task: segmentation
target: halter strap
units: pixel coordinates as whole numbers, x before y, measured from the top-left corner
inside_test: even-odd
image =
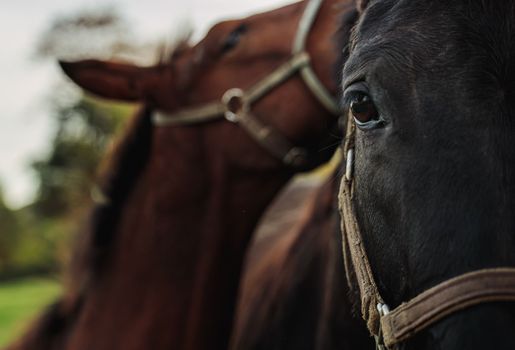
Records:
[[[224,118],[230,122],[237,123],[257,142],[275,157],[280,159],[286,164],[293,167],[303,167],[309,162],[307,150],[295,146],[276,131],[262,122],[251,113],[251,105],[294,74],[303,67],[309,64],[309,55],[303,52],[291,58],[291,59],[253,86],[246,92],[236,88],[230,89],[225,92],[220,102],[210,103],[199,107],[182,110],[172,115],[156,112],[153,116],[153,122],[155,126],[169,126],[190,125]]]
[[[439,284],[420,294],[411,300],[402,304],[391,311],[382,298],[374,278],[372,270],[364,245],[353,203],[353,180],[355,129],[353,118],[349,112],[344,150],[346,157],[346,175],[342,180],[339,200],[342,217],[343,249],[345,267],[348,283],[353,275],[357,281],[361,300],[361,312],[369,330],[376,340],[377,349],[393,349],[399,343],[406,340],[449,315],[460,310],[483,303],[505,301],[515,301],[515,267],[482,269],[464,274]]]
[[[335,115],[339,115],[341,112],[341,108],[334,98],[327,90],[318,78],[310,65],[301,67],[300,74],[305,83],[323,106],[330,112]],[[323,0],[310,0],[307,4],[303,15],[299,23],[298,29],[293,43],[292,54],[296,55],[300,53],[305,52],[307,39],[310,30],[313,26],[316,19],[316,16],[322,4]]]
[[[276,130],[266,125],[254,116],[251,112],[251,106],[273,89],[277,87],[298,72],[308,87],[326,109],[334,115],[340,115],[340,109],[338,104],[316,76],[310,64],[310,55],[305,50],[306,40],[323,0],[311,0],[307,4],[299,23],[292,50],[292,57],[286,62],[246,91],[236,88],[227,90],[219,101],[209,103],[196,107],[186,108],[170,114],[159,111],[155,112],[152,119],[154,125],[160,127],[198,124],[226,118],[225,119],[231,122],[237,123],[256,141],[274,156],[282,160],[286,165],[294,167],[305,167],[309,162],[309,151],[303,148],[296,147]]]
[[[381,318],[381,326],[385,344],[390,345],[409,338],[416,333],[446,316],[460,310],[476,305],[488,302],[507,301],[515,301],[515,270],[511,268],[496,268],[492,269],[485,269],[467,273],[446,281],[424,292],[408,302],[401,305],[390,313]]]
[[[374,279],[371,266],[367,256],[352,202],[352,195],[353,189],[352,184],[353,174],[355,125],[350,113],[347,123],[347,129],[345,137],[344,152],[346,159],[346,171],[341,184],[339,200],[342,217],[342,236],[343,250],[346,272],[350,283],[349,277],[353,271],[357,281],[361,299],[361,312],[369,330],[376,338],[379,334],[379,320],[380,316],[377,307],[384,304]]]

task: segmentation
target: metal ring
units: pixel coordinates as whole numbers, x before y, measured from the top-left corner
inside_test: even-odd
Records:
[[[230,121],[230,122],[234,123],[238,122],[238,113],[245,109],[246,105],[245,99],[245,95],[244,91],[238,88],[233,88],[226,91],[222,97],[222,102],[225,106],[226,110],[224,114],[226,120]]]
[[[238,121],[238,116],[237,114],[230,111],[226,111],[224,114],[225,119],[230,122],[233,123],[237,123]]]

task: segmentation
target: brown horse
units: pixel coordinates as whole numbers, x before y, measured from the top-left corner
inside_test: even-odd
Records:
[[[56,303],[13,349],[227,349],[243,256],[256,222],[265,208],[296,170],[312,168],[328,159],[337,145],[328,132],[335,126],[337,118],[329,110],[331,106],[307,69],[308,63],[325,88],[335,95],[336,89],[332,69],[342,57],[332,41],[340,14],[337,5],[348,6],[348,1],[327,0],[323,3],[314,19],[305,44],[306,52],[291,50],[301,15],[312,3],[302,2],[240,20],[227,21],[214,26],[205,38],[194,46],[184,45],[178,48],[169,63],[146,68],[111,62],[89,61],[62,64],[64,70],[76,83],[94,94],[112,99],[143,102],[145,106],[136,117],[114,155],[101,186],[108,200],[94,210],[92,224],[79,249],[69,285],[62,299]],[[234,86],[248,91],[248,95],[241,96],[242,90],[232,90],[226,94],[226,118],[239,123],[213,119],[221,104],[211,104]],[[199,125],[158,126],[200,121]],[[297,72],[310,82],[306,84]]]
[[[310,200],[297,206],[299,220],[291,229],[266,235],[259,239],[250,247],[243,275],[231,344],[231,349],[263,350],[278,349],[308,349],[312,350],[349,349],[372,349],[376,346],[361,321],[350,298],[351,291],[348,285],[341,250],[342,246],[337,194],[340,178],[337,170],[318,190]],[[350,10],[342,17],[342,42],[346,44],[346,36],[353,26],[358,16],[357,10]]]
[[[301,219],[290,230],[266,236],[254,243],[249,250],[243,275],[231,344],[231,349],[261,350],[288,349],[303,350],[374,349],[376,345],[354,311],[349,298],[350,291],[347,284],[341,250],[340,218],[338,214],[338,199],[337,195],[340,177],[335,173],[317,190],[316,194],[299,208]]]

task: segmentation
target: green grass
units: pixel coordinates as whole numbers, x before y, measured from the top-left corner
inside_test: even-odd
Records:
[[[0,348],[6,345],[22,333],[29,322],[33,320],[42,309],[51,302],[59,295],[60,285],[56,280],[39,278],[29,278],[10,282],[0,283]]]

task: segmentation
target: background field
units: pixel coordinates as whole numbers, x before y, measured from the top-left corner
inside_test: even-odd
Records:
[[[43,308],[57,297],[59,293],[59,284],[57,280],[46,278],[29,278],[10,282],[0,283],[0,349],[9,342],[13,340],[23,332],[24,328]]]

